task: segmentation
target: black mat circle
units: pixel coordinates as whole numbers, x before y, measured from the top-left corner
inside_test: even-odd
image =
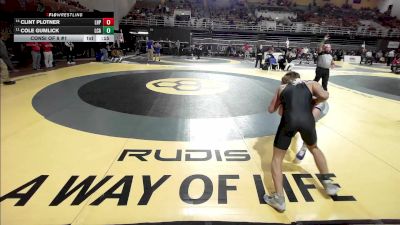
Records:
[[[266,113],[266,109],[280,81],[265,78],[245,75],[211,72],[187,71],[128,71],[98,74],[67,79],[48,86],[38,92],[32,99],[32,104],[35,110],[48,120],[60,125],[81,131],[110,136],[128,138],[171,141],[210,140],[218,141],[269,136],[275,133],[280,120],[277,114]],[[146,82],[161,78],[161,79],[187,77],[210,79],[216,78],[230,83],[228,91],[208,96],[176,96],[151,91],[145,88]]]
[[[275,88],[272,84],[266,80],[256,80],[242,77],[222,75],[223,74],[177,71],[165,71],[163,72],[156,72],[149,74],[132,74],[102,78],[95,80],[84,85],[78,91],[79,97],[84,101],[94,106],[119,112],[131,114],[158,117],[193,118],[213,118],[243,116],[265,112],[269,95],[264,93],[266,89]],[[155,92],[146,88],[146,83],[156,80],[170,78],[190,78],[217,79],[225,85],[229,85],[228,90],[218,94],[202,95],[180,95],[166,94]]]
[[[349,75],[347,76],[334,76],[330,77],[330,82],[352,89],[369,94],[391,99],[396,100],[400,100],[400,78],[383,77],[371,76],[363,76]]]

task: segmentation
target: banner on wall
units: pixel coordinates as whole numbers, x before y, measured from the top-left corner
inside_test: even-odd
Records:
[[[388,47],[386,48],[399,48],[400,42],[393,41],[389,41],[388,43]]]
[[[361,56],[345,55],[344,58],[344,62],[353,63],[359,64],[361,60]]]

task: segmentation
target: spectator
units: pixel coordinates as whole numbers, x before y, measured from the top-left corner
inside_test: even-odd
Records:
[[[43,3],[39,2],[37,5],[37,12],[44,12],[45,10],[45,5],[44,7]]]
[[[264,65],[264,68],[267,67],[267,69],[277,69],[277,68],[279,64],[277,63],[277,59],[275,58],[273,54],[268,54],[268,56],[265,60],[265,64],[267,65]]]
[[[43,42],[42,44],[44,57],[44,60],[46,68],[50,68],[53,67],[53,56],[52,49],[53,45],[51,43],[47,42]]]
[[[392,50],[388,52],[387,55],[387,66],[390,66],[391,62],[392,62],[395,55],[395,50]]]
[[[380,62],[383,55],[383,54],[381,50],[379,50],[376,54],[376,62]]]
[[[101,59],[102,62],[107,61],[108,61],[108,49],[107,51],[106,47],[102,47],[100,50],[101,54],[102,54]]]
[[[65,42],[65,44],[67,48],[67,64],[75,64],[74,59],[74,44],[71,42]]]
[[[365,64],[369,63],[371,66],[373,62],[373,55],[371,50],[367,50],[366,53],[366,57]]]
[[[201,59],[200,58],[202,51],[202,45],[198,44],[196,45],[195,46],[195,53],[197,57],[197,59]]]
[[[160,61],[160,57],[161,45],[159,42],[156,42],[154,45],[154,53],[155,51],[154,61],[155,61],[157,60],[157,56],[158,57],[158,61]]]
[[[264,51],[263,52],[263,47],[261,44],[256,50],[256,61],[255,68],[257,68],[258,62],[260,63],[259,67],[262,68],[262,62]]]
[[[26,46],[30,46],[31,48],[32,62],[32,66],[33,70],[40,70],[41,68],[40,64],[41,60],[41,48],[39,43],[37,42],[31,42],[26,44],[28,45]]]
[[[400,68],[400,54],[397,54],[396,56],[391,63],[391,71],[395,72],[400,69],[397,68]]]
[[[153,59],[153,55],[154,49],[153,44],[153,40],[149,39],[148,39],[146,43],[146,47],[148,56],[148,61],[152,61]]]
[[[4,35],[0,34],[0,62],[1,76],[1,80],[4,85],[12,85],[16,83],[15,81],[10,80],[8,68],[9,68],[14,72],[16,72],[9,58],[7,48],[3,41]]]
[[[180,49],[181,45],[180,47],[180,42],[178,39],[175,43],[176,51],[177,49],[177,54],[176,55],[180,56]]]
[[[244,57],[245,59],[249,59],[250,57],[250,45],[247,43],[246,42],[243,48],[244,54],[245,52]]]

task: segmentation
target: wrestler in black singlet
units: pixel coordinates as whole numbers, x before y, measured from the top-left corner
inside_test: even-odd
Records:
[[[307,145],[314,145],[317,141],[317,137],[315,127],[315,121],[312,112],[312,94],[309,89],[305,83],[300,83],[296,85],[289,84],[284,88],[280,95],[281,103],[283,107],[283,112],[276,136],[274,142],[274,146],[283,150],[287,150],[291,142],[292,137],[298,132],[300,132],[302,138]]]

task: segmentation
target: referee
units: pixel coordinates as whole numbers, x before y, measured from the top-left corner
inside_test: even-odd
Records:
[[[329,35],[326,35],[323,40],[320,44],[318,51],[317,63],[316,74],[314,81],[318,82],[322,77],[322,86],[325,91],[327,91],[327,86],[329,78],[330,68],[333,68],[334,64],[333,58],[331,54],[331,45],[329,44],[325,44],[325,41],[329,39]]]

